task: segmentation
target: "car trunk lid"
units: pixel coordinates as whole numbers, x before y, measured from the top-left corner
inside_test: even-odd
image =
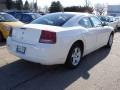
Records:
[[[12,39],[16,41],[24,43],[31,44],[35,45],[35,44],[39,43],[39,41],[41,34],[42,30],[53,32],[59,32],[61,29],[62,31],[61,27],[52,26],[48,25],[33,24],[30,24],[26,25],[22,27],[18,28],[14,28],[12,34]]]
[[[35,43],[39,42],[40,34],[41,36],[41,31],[36,29],[28,28],[16,28],[15,30],[14,28],[12,35],[12,39],[19,42],[31,44],[35,44]]]

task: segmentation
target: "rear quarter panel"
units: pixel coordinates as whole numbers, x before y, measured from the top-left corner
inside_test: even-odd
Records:
[[[61,48],[59,52],[63,57],[66,57],[68,54],[70,49],[75,42],[79,40],[82,40],[84,44],[83,34],[87,31],[83,28],[79,27],[71,27],[69,28],[68,28],[65,30],[57,33],[57,37],[58,35],[57,39],[57,43]]]

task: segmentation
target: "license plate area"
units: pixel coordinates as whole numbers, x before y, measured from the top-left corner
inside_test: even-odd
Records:
[[[25,54],[26,48],[26,47],[21,46],[17,46],[17,49],[16,50],[18,53]]]

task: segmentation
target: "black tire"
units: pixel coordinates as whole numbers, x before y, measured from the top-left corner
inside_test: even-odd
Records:
[[[0,33],[0,42],[3,42],[3,36],[1,32]]]
[[[67,66],[67,68],[73,69],[79,66],[81,60],[81,57],[82,57],[82,50],[79,43],[77,43],[73,45],[68,54],[66,61],[65,66]],[[78,50],[78,56],[77,55],[75,55],[75,50]],[[74,57],[72,56],[74,52],[74,55],[75,55]],[[80,52],[80,56],[79,56],[79,52]],[[77,59],[75,60],[75,58]],[[74,58],[74,60],[73,59]],[[75,56],[76,56],[76,57]],[[75,62],[74,61],[75,61]]]
[[[109,39],[107,45],[108,48],[111,48],[113,43],[113,39],[114,35],[112,34],[110,34]]]

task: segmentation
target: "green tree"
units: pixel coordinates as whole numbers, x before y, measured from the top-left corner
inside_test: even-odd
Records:
[[[6,5],[7,9],[12,9],[13,4],[12,0],[6,0]]]
[[[70,7],[65,7],[64,10],[66,12],[85,12],[92,13],[93,12],[93,8],[92,7],[88,7],[84,6],[85,7],[79,6],[72,6]]]
[[[64,10],[63,9],[62,5],[58,0],[57,2],[53,1],[51,4],[50,8],[49,9],[50,13],[56,12],[60,12]]]
[[[22,0],[16,0],[16,9],[18,10],[22,10],[23,8],[23,4]]]
[[[30,8],[28,1],[26,0],[24,6],[24,10],[29,10]]]

